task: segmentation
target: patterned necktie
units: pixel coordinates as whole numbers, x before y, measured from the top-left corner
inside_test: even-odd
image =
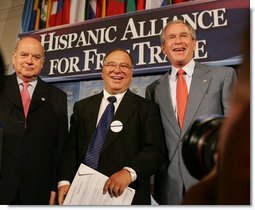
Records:
[[[23,87],[23,88],[21,92],[21,95],[23,107],[25,118],[27,118],[27,115],[30,103],[30,96],[28,90],[29,83],[28,82],[24,82],[22,83]]]
[[[110,103],[107,106],[99,122],[93,135],[87,151],[86,155],[84,159],[84,163],[90,167],[94,169],[96,169],[97,168],[100,154],[103,144],[109,129],[112,118],[114,114],[114,104],[112,103],[116,102],[116,97],[112,96],[107,99]]]
[[[183,127],[185,113],[188,96],[188,91],[186,82],[183,76],[183,74],[187,74],[186,73],[184,70],[180,69],[177,73],[178,81],[177,79],[176,93],[177,111],[178,120],[180,128],[182,129]]]

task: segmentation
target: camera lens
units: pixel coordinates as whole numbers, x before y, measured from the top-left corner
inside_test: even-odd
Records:
[[[188,130],[183,139],[182,152],[183,159],[186,166],[192,176],[198,179],[201,179],[211,171],[214,165],[214,154],[216,150],[218,139],[219,129],[225,116],[219,115],[210,115],[208,116],[204,116],[195,120],[190,129]]]

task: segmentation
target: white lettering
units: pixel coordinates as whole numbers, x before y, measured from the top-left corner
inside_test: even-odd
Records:
[[[197,41],[196,45],[196,49],[194,53],[194,59],[201,59],[206,58],[208,57],[208,53],[206,51],[205,53],[206,40],[200,40],[198,41]]]

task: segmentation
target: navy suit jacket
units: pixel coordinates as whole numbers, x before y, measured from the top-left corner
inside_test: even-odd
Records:
[[[118,120],[122,122],[123,126],[122,130],[118,132],[114,132],[110,129],[108,133],[102,149],[97,170],[107,176],[109,176],[127,166],[133,168],[137,174],[137,180],[129,185],[136,190],[135,196],[132,204],[150,204],[150,178],[160,166],[167,159],[163,128],[161,121],[158,105],[135,94],[128,90],[125,94],[113,118],[113,121]],[[63,156],[62,167],[62,180],[67,180],[71,181],[75,173],[83,159],[86,152],[96,126],[97,118],[101,101],[103,96],[103,91],[101,93],[87,98],[75,103],[73,113],[71,117],[71,125],[69,135],[69,144],[66,148],[67,153]]]
[[[39,78],[32,97],[27,119],[26,129],[24,123],[25,122],[20,92],[15,74],[5,77],[5,85],[0,95],[0,123],[4,130],[2,154],[2,169],[0,177],[0,204],[10,204],[15,198],[18,195],[21,204],[48,204],[51,190],[56,190],[57,182],[57,166],[64,143],[68,133],[67,106],[67,98],[66,93],[46,83]]]

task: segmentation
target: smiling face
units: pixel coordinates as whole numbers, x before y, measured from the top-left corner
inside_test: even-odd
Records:
[[[17,44],[14,52],[12,58],[12,63],[18,77],[22,79],[24,81],[31,81],[40,74],[44,61],[44,50],[40,42],[34,38],[28,37],[24,38],[22,38]]]
[[[161,46],[163,52],[167,57],[171,64],[177,68],[180,68],[184,66],[193,58],[193,54],[196,46],[196,42],[194,38],[192,38],[191,33],[189,29],[185,24],[181,23],[175,23],[168,25],[168,26],[165,31],[164,37],[164,41]]]
[[[129,87],[132,79],[133,68],[132,70],[132,62],[130,57],[128,53],[124,51],[120,50],[115,50],[106,56],[103,64],[102,73],[102,79],[104,80],[105,86],[106,91],[112,95],[122,93],[126,91]]]

